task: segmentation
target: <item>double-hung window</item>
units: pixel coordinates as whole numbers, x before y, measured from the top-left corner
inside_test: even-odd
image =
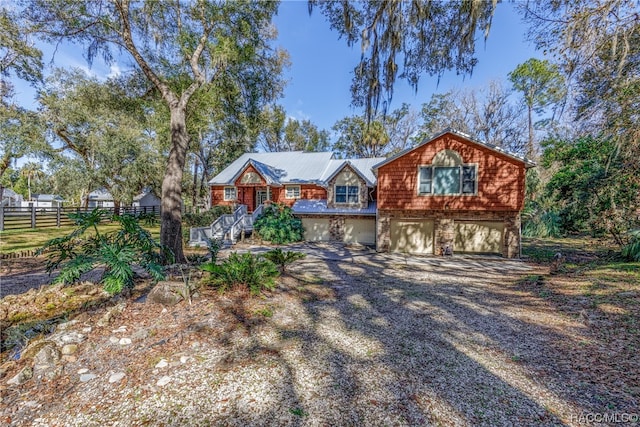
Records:
[[[451,195],[472,194],[476,193],[476,165],[461,165],[459,166],[421,166],[419,169],[419,186],[418,190],[419,194]]]
[[[237,196],[236,189],[235,187],[225,187],[224,190],[224,201],[232,201],[236,200]]]
[[[288,199],[299,199],[300,197],[300,186],[286,186],[285,189],[285,198]]]
[[[337,185],[335,188],[335,203],[359,203],[359,187],[355,186]]]

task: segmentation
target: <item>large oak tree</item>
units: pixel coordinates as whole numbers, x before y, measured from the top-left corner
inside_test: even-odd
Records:
[[[236,95],[258,104],[263,97],[272,98],[274,93],[260,93],[252,83],[279,78],[280,53],[269,45],[275,34],[269,23],[278,6],[276,2],[181,1],[177,0],[153,1],[107,0],[31,0],[26,10],[30,19],[46,39],[53,42],[65,40],[79,43],[85,47],[87,58],[90,62],[99,54],[108,62],[116,60],[118,54],[126,54],[143,73],[169,109],[171,144],[162,186],[161,243],[173,251],[177,262],[184,261],[181,230],[182,180],[189,144],[186,115],[190,100],[203,86],[225,79],[239,77],[243,79],[242,91]],[[237,70],[234,64],[249,63],[251,75],[234,76],[229,74]]]

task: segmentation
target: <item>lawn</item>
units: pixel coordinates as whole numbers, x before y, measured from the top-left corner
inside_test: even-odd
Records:
[[[47,228],[26,229],[14,230],[6,230],[0,232],[0,253],[3,254],[26,251],[35,251],[44,245],[48,240],[66,235],[74,230],[75,226],[65,226],[58,228],[53,227]],[[100,232],[106,232],[118,230],[117,224],[104,224],[99,226]],[[159,240],[160,227],[157,225],[149,227],[150,226],[142,226],[151,232],[153,237]]]

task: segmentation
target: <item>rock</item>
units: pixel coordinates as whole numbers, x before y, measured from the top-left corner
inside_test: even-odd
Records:
[[[88,334],[88,333],[92,332],[92,327],[88,326],[89,327],[85,327],[82,329],[82,333]]]
[[[84,374],[90,371],[86,368],[82,368],[77,371],[78,374]]]
[[[110,337],[109,340],[110,343],[113,344],[118,344],[120,340],[119,338],[115,337]]]
[[[123,325],[124,326],[121,326],[117,329],[112,331],[112,333],[125,333],[127,331],[127,327]]]
[[[169,364],[166,359],[161,359],[156,365],[155,367],[158,368],[164,368],[168,366]]]
[[[162,376],[157,382],[157,386],[163,387],[171,382],[171,378],[168,376]]]
[[[23,384],[33,377],[33,372],[31,368],[29,367],[25,367],[17,374],[14,377],[7,381],[8,386],[9,385],[19,385]]]
[[[103,327],[107,326],[113,319],[123,312],[126,307],[126,302],[122,302],[112,307],[107,310],[107,311],[97,323],[98,326]]]
[[[129,345],[133,342],[132,341],[130,338],[122,338],[119,340],[119,344],[122,345]]]
[[[34,358],[37,353],[44,347],[50,345],[55,346],[55,342],[48,340],[41,339],[30,342],[28,345],[21,353],[20,360],[25,360]]]
[[[67,355],[63,355],[62,359],[67,362],[71,363],[75,363],[77,361],[77,357],[75,356]]]
[[[111,383],[115,383],[119,382],[126,377],[126,374],[123,372],[117,372],[119,373],[115,373],[110,376],[108,382]]]
[[[181,356],[180,359],[180,363],[184,364],[191,361],[192,359],[191,357],[185,356]]]
[[[61,350],[62,355],[64,355],[66,356],[74,354],[77,350],[78,348],[77,344],[67,344],[63,346]]]
[[[58,324],[56,327],[56,332],[60,332],[68,330],[70,327],[75,325],[79,322],[76,320],[72,320],[70,321]]]
[[[177,304],[183,299],[180,294],[180,290],[185,287],[183,282],[176,282],[162,281],[157,283],[147,296],[147,303],[154,303],[166,306],[172,306]]]
[[[57,335],[52,336],[51,338],[58,346],[62,347],[68,344],[78,344],[84,341],[86,338],[84,335],[76,331],[71,331],[63,334]]]
[[[53,367],[60,361],[61,357],[60,351],[58,349],[54,344],[47,344],[41,348],[39,352],[34,356],[34,362],[36,369],[39,367]]]
[[[95,374],[87,373],[83,373],[85,374],[80,375],[80,382],[87,382],[97,377]]]

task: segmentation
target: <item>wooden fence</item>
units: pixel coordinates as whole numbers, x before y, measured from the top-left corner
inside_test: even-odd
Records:
[[[0,206],[0,231],[7,230],[31,228],[59,227],[73,224],[68,215],[69,213],[90,212],[94,208],[70,207],[14,207]],[[140,214],[152,214],[156,216],[160,216],[160,207],[122,207],[118,210],[120,214],[128,213],[137,215]],[[115,208],[100,208],[111,213],[115,213]]]

